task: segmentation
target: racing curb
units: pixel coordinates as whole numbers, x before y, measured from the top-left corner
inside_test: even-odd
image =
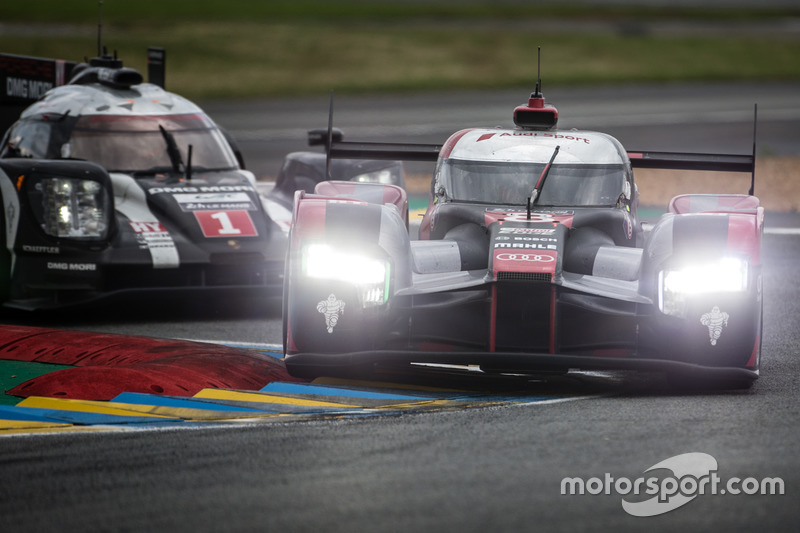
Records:
[[[9,395],[21,397],[38,396],[58,398],[107,401],[124,392],[135,392],[176,396],[192,396],[207,388],[257,390],[274,381],[295,382],[300,380],[289,375],[282,360],[258,351],[199,342],[16,326],[0,325],[0,360],[8,360],[70,366],[30,379],[4,392]]]

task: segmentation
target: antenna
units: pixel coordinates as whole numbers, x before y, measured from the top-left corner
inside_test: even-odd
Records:
[[[97,48],[97,56],[101,58],[102,52],[102,11],[103,1],[98,1],[98,25]]]
[[[539,46],[537,52],[537,82],[535,88],[535,92],[532,96],[535,98],[542,96],[541,89],[541,46]]]
[[[751,173],[751,181],[750,188],[748,192],[750,196],[754,196],[755,170],[756,150],[757,128],[757,102],[754,106],[754,117],[753,140],[753,167]]]
[[[330,169],[331,165],[331,151],[333,139],[333,112],[334,92],[332,88],[330,92],[329,115],[328,124],[326,146],[326,181],[331,179]]]
[[[187,158],[187,162],[185,166],[185,172],[186,180],[189,181],[192,179],[192,165],[193,145],[189,143],[188,147]]]

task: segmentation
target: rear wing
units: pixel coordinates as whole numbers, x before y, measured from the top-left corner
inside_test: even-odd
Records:
[[[17,120],[24,109],[41,98],[49,90],[55,87],[67,84],[71,78],[73,70],[78,64],[78,62],[55,59],[42,58],[0,53],[0,136]],[[148,74],[148,81],[165,88],[165,52],[163,48],[149,47],[147,56]]]
[[[78,63],[69,61],[22,56],[10,54],[0,54],[0,136],[16,121],[24,109],[37,100],[46,92],[56,86],[64,85],[69,78],[73,69]]]
[[[755,169],[755,153],[738,155],[724,154],[665,152],[627,152],[633,168],[656,169],[742,172],[751,173],[751,183],[748,193],[751,197],[754,193]]]
[[[751,173],[751,188],[749,194],[753,195],[753,186],[755,167],[755,154],[725,154],[669,152],[637,152],[629,151],[627,154],[633,168],[680,170],[743,172]],[[416,144],[342,141],[333,140],[327,150],[330,158],[373,159],[436,162],[442,145],[434,144]]]
[[[333,93],[331,91],[328,128],[309,131],[309,145],[321,144],[325,146],[329,164],[330,158],[371,159],[382,159],[412,161],[436,162],[443,145],[427,144],[363,142],[343,141],[341,132],[333,127]],[[752,196],[754,191],[756,143],[757,105],[754,111],[753,154],[731,154],[628,151],[627,154],[633,168],[742,172],[750,172],[751,182],[748,194]]]
[[[313,129],[308,131],[308,146],[324,146],[329,158],[346,159],[364,159],[414,161],[431,161],[435,163],[442,145],[428,144],[369,142],[361,142],[343,141],[344,135],[341,130],[332,126],[332,119],[327,129]]]
[[[372,142],[333,141],[328,151],[331,158],[369,159],[415,161],[436,161],[443,145],[427,144],[384,143]]]
[[[712,154],[702,153],[657,152],[627,152],[633,168],[717,171],[742,172],[752,172],[754,168],[755,157],[749,154],[745,155]]]

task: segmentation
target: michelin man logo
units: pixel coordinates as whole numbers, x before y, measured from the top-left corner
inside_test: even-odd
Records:
[[[344,312],[345,302],[341,300],[338,300],[334,294],[330,294],[328,298],[319,302],[317,306],[318,312],[324,315],[328,333],[332,334],[334,329],[338,322],[340,314]]]
[[[718,306],[714,306],[710,312],[702,315],[700,319],[701,324],[708,327],[711,345],[714,346],[721,335],[723,328],[728,325],[729,315],[725,312],[721,312]]]

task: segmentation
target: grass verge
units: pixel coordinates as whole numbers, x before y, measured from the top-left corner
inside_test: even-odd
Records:
[[[800,80],[800,33],[752,30],[754,24],[780,24],[790,13],[777,13],[767,10],[706,10],[673,9],[560,7],[556,4],[461,2],[257,2],[145,2],[105,2],[103,38],[110,49],[117,50],[127,65],[144,71],[146,47],[159,45],[167,50],[167,82],[169,89],[193,99],[251,99],[277,96],[326,94],[331,88],[341,93],[418,91],[446,89],[491,89],[534,85],[537,71],[536,47],[543,46],[543,74],[548,85],[723,80]],[[97,3],[86,2],[80,6],[51,0],[37,0],[0,7],[0,52],[78,60],[96,54]],[[702,30],[666,33],[653,30],[666,21],[701,25]],[[723,23],[730,31],[709,31]]]

